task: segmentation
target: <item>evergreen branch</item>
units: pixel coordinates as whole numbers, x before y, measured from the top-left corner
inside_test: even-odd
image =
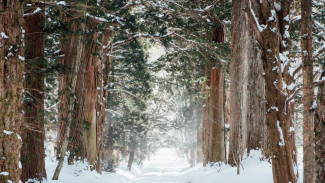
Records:
[[[199,43],[192,40],[189,40],[182,36],[174,32],[161,36],[156,35],[142,34],[138,34],[133,36],[128,39],[121,41],[113,43],[112,45],[114,48],[117,47],[122,46],[129,43],[134,40],[138,38],[149,38],[153,39],[158,40],[164,39],[169,36],[174,36],[179,38],[183,40],[188,42],[193,43],[199,44]]]

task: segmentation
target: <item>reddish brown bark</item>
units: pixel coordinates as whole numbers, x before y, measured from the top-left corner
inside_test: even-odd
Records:
[[[204,158],[203,163],[204,167],[208,162],[212,163],[220,161],[225,161],[224,123],[224,105],[225,95],[224,74],[221,68],[217,67],[215,62],[206,68],[207,82],[206,81],[207,88],[204,92],[209,96],[205,99],[205,103],[203,119],[202,147],[203,151]],[[224,41],[224,32],[223,27],[217,27],[214,31],[212,40],[216,42],[223,43]]]
[[[70,24],[71,33],[62,37],[60,41],[61,45],[61,50],[60,54],[64,56],[60,60],[60,64],[66,68],[67,72],[59,75],[59,90],[60,102],[58,106],[58,112],[59,126],[57,140],[57,158],[61,152],[62,143],[64,140],[66,124],[66,121],[68,117],[69,112],[70,100],[69,101],[70,95],[74,93],[74,91],[71,91],[71,83],[73,74],[77,74],[72,72],[75,66],[75,63],[78,56],[77,54],[78,52],[77,48],[80,47],[79,42],[80,36],[76,34],[77,30],[81,27],[77,21],[71,21]]]
[[[303,179],[304,183],[314,183],[316,179],[315,168],[315,145],[314,141],[315,137],[314,130],[314,112],[315,110],[313,106],[314,98],[314,85],[313,80],[314,76],[313,71],[313,49],[312,20],[312,0],[303,0],[301,6],[302,6],[301,13],[301,23],[302,27],[301,36],[301,44],[303,71],[303,103],[304,107],[303,114],[303,151],[304,177]]]
[[[324,167],[325,163],[325,83],[321,83],[318,88],[317,100],[317,104],[318,106],[316,110],[315,117],[315,146],[316,166],[316,183],[321,183],[325,182],[325,171]],[[321,80],[324,76],[325,78],[324,65],[323,67],[323,72],[320,78]]]
[[[248,53],[249,53],[248,57],[249,61],[248,66],[249,64],[248,75],[248,101],[247,128],[247,153],[254,149],[261,149],[265,157],[268,157],[268,142],[266,122],[265,107],[265,81],[262,75],[263,71],[262,64],[262,60],[260,59],[261,53],[259,49],[255,46],[254,42],[255,40],[253,35],[251,35],[249,50]]]
[[[24,71],[24,53],[22,33],[21,27],[23,22],[23,3],[17,0],[0,0],[0,77],[0,172],[2,172],[0,176],[0,182],[19,182],[21,171],[19,163],[21,146],[20,130],[22,118],[23,85],[24,81],[23,75]]]
[[[248,153],[253,149],[261,149],[266,157],[267,155],[267,142],[266,127],[265,104],[265,81],[262,75],[263,71],[262,65],[261,54],[260,50],[256,47],[256,37],[251,24],[243,9],[246,7],[244,1],[232,1],[232,42],[231,67],[230,96],[230,100],[228,106],[230,110],[229,119],[230,127],[229,150],[228,162],[233,166],[237,165],[238,167],[246,148]]]
[[[247,54],[251,45],[249,43],[248,24],[247,19],[244,15],[242,10],[244,3],[240,1],[232,1],[232,42],[231,65],[230,63],[231,70],[230,93],[230,103],[227,105],[230,105],[230,116],[229,121],[230,127],[229,148],[228,163],[233,166],[239,165],[241,157],[246,147],[246,143],[243,136],[247,134],[243,131],[243,127],[247,125],[246,121],[247,109],[247,102],[246,98],[247,90],[247,75],[248,63]]]
[[[209,125],[209,140],[208,148],[209,146],[208,157],[208,162],[214,162],[225,161],[224,130],[224,73],[218,68],[211,68],[210,85],[209,109],[209,121],[208,119]]]
[[[290,7],[291,1],[276,1],[282,8],[277,10],[274,6],[274,4],[267,1],[251,0],[246,0],[246,10],[256,34],[258,43],[261,47],[263,66],[265,74],[266,87],[266,119],[268,131],[268,136],[270,140],[270,156],[272,159],[273,179],[275,183],[297,182],[297,173],[294,168],[296,166],[295,145],[292,141],[293,135],[290,130],[292,126],[292,116],[291,101],[294,96],[294,92],[288,89],[286,86],[291,84],[292,80],[292,77],[288,71],[290,64],[289,53],[291,40],[288,35],[289,21],[285,21],[290,11]]]
[[[31,7],[24,13],[27,14],[24,18],[25,42],[26,47],[25,52],[26,65],[25,68],[26,73],[25,78],[25,91],[27,91],[24,104],[24,119],[25,119],[22,130],[22,139],[23,143],[21,153],[22,170],[21,181],[25,182],[30,179],[41,181],[46,178],[45,163],[45,157],[44,142],[45,138],[44,121],[44,74],[42,70],[44,67],[44,37],[43,33],[44,13],[44,9],[37,13],[33,14],[37,7]]]

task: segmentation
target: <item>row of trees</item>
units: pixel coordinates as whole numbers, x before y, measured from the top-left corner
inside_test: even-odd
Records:
[[[156,129],[168,131],[179,127],[188,143],[187,147],[191,164],[202,161],[204,165],[217,162],[226,162],[240,170],[240,164],[245,151],[260,148],[265,156],[272,160],[274,183],[297,182],[297,156],[293,118],[296,106],[300,104],[300,92],[303,91],[303,109],[304,182],[321,182],[325,181],[323,149],[324,135],[323,73],[314,73],[314,65],[323,70],[321,60],[324,52],[322,28],[324,3],[308,0],[298,1],[290,0],[280,1],[276,0],[212,1],[205,0],[180,2],[168,1],[76,1],[58,2],[50,1],[40,2],[9,0],[0,0],[0,64],[0,116],[0,157],[0,180],[17,182],[35,179],[41,181],[46,178],[44,145],[45,133],[44,126],[46,122],[58,121],[57,154],[58,164],[53,179],[58,179],[67,151],[69,164],[79,161],[87,162],[93,171],[114,171],[121,157],[129,157],[129,170],[136,159],[140,163],[145,157],[143,151],[151,152],[154,140],[152,132]],[[150,106],[150,101],[166,100],[152,95],[152,90],[157,84],[166,91],[180,88],[178,107],[179,115],[173,126],[164,122],[171,120],[159,115],[165,110],[158,105]],[[157,62],[148,63],[146,50],[152,42],[148,40],[161,43],[166,49],[166,55]],[[56,85],[58,98],[50,108],[44,107],[53,97]],[[158,78],[153,72],[164,70],[171,75],[166,78]],[[318,86],[317,100],[315,99],[314,86]],[[319,74],[321,79],[315,83]],[[312,16],[312,4],[315,10]],[[301,48],[297,47],[299,40]],[[303,77],[303,83],[298,82]]]

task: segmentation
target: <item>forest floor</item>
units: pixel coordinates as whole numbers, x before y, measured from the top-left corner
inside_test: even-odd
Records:
[[[210,167],[202,167],[201,164],[191,168],[186,159],[186,157],[179,157],[177,154],[175,149],[160,149],[150,160],[146,160],[141,166],[134,164],[131,172],[126,169],[127,162],[122,162],[116,173],[109,173],[105,172],[101,175],[94,172],[90,172],[86,166],[82,164],[77,164],[68,166],[65,163],[58,181],[49,180],[49,182],[62,183],[131,183],[215,183],[216,181],[219,183],[273,183],[271,164],[265,160],[261,162],[261,155],[259,151],[252,151],[249,156],[244,159],[242,163],[240,175],[237,175],[237,169],[229,166],[230,165],[217,165]],[[48,156],[46,163],[47,175],[49,179],[52,177],[57,162],[52,159]],[[299,173],[302,178],[301,168],[299,166]]]

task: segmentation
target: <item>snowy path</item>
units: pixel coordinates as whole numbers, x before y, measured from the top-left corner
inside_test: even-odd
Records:
[[[273,183],[272,175],[271,164],[265,161],[260,161],[259,159],[261,155],[259,151],[253,151],[250,156],[243,161],[240,175],[236,175],[236,168],[231,167],[228,165],[224,165],[213,167],[202,167],[202,165],[198,165],[191,169],[185,158],[177,157],[175,149],[161,149],[154,157],[144,162],[143,166],[133,165],[131,172],[127,170],[125,162],[122,162],[116,173],[111,173],[103,172],[102,176],[94,171],[91,172],[87,170],[83,164],[77,164],[70,166],[64,165],[63,169],[58,181],[49,180],[48,182],[59,183],[140,183]],[[57,162],[47,158],[47,173],[50,178],[53,175],[55,166],[56,166]]]
[[[128,177],[129,181],[133,183],[217,183],[215,182],[222,183],[271,183],[273,182],[270,163],[264,162],[259,162],[258,157],[257,159],[258,154],[254,157],[248,158],[246,162],[243,163],[244,168],[241,175],[236,175],[236,168],[233,168],[227,165],[223,165],[219,167],[203,167],[199,165],[191,169],[185,158],[181,158],[177,157],[175,150],[169,149],[160,149],[153,159],[145,162],[142,168],[135,166],[131,172],[127,171],[123,166],[117,170],[117,174],[118,174],[124,177]]]
[[[162,149],[156,154],[154,158],[149,161],[144,162],[144,166],[140,170],[136,165],[131,172],[135,174],[132,178],[129,174],[124,168],[119,168],[116,173],[118,174],[130,177],[130,182],[137,183],[179,183],[184,182],[184,173],[186,173],[186,170],[189,170],[189,164],[183,159],[177,158],[176,151],[169,149]]]

